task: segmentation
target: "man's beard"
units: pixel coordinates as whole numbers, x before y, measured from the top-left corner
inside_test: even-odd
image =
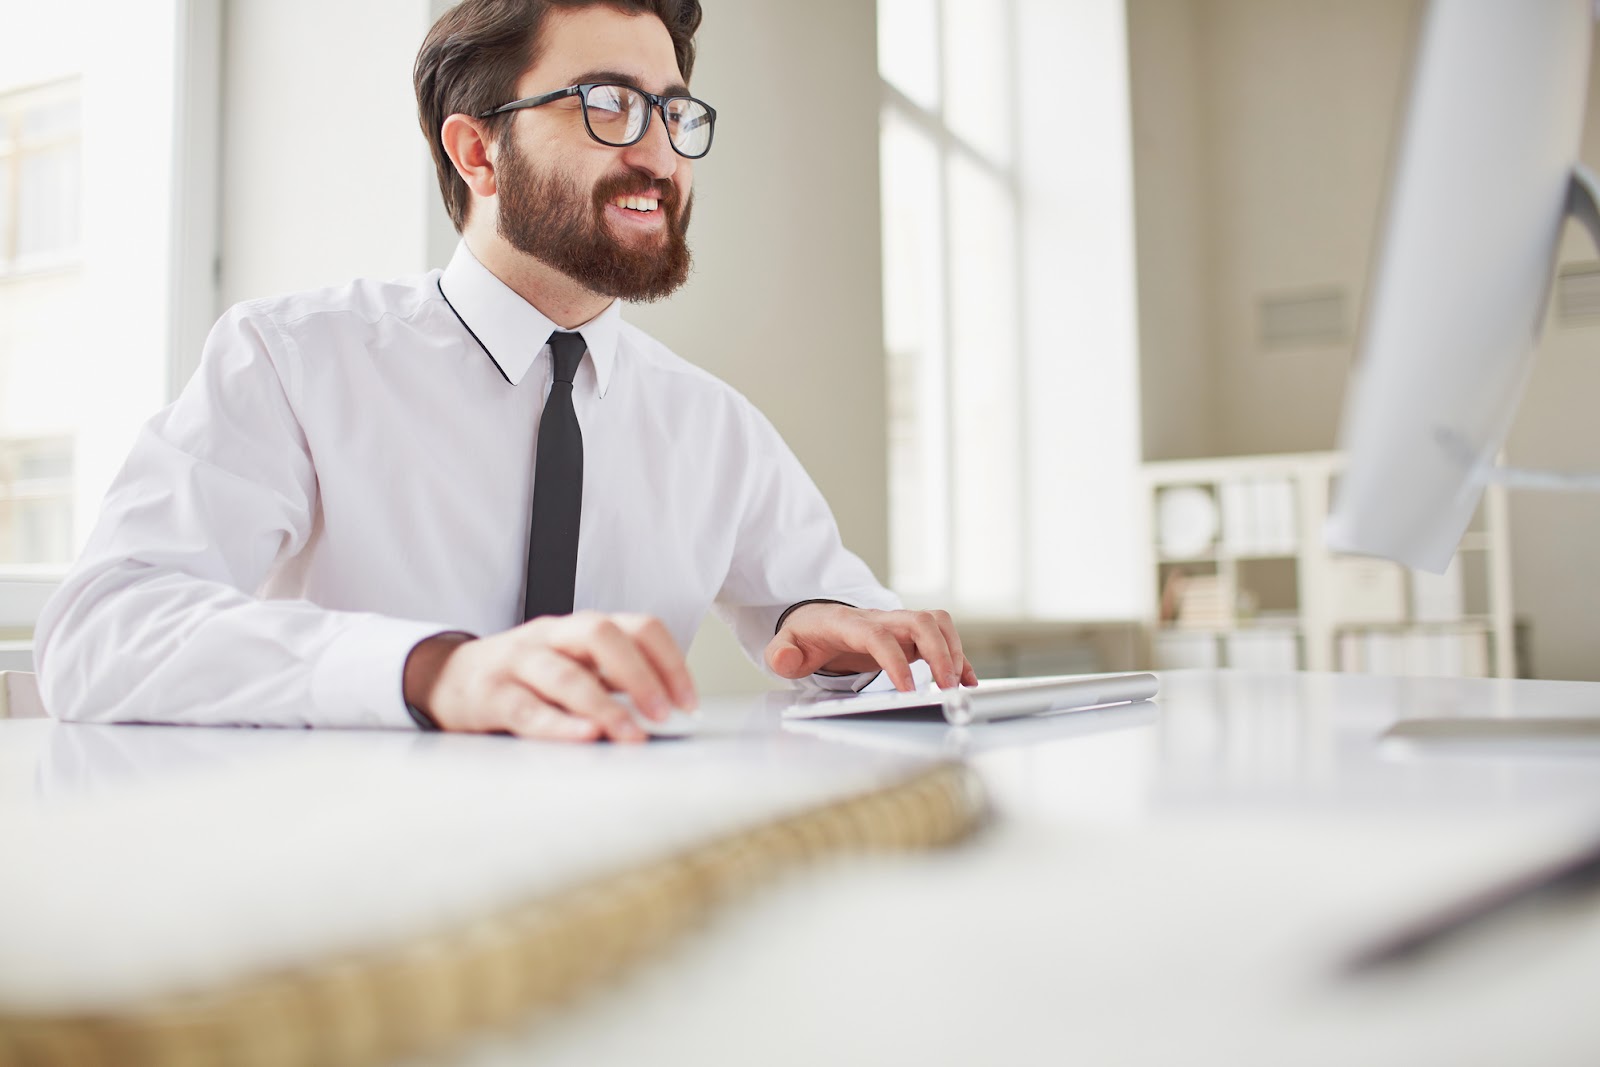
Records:
[[[514,247],[564,274],[594,293],[639,302],[651,302],[668,296],[686,281],[692,261],[686,238],[693,194],[680,213],[677,185],[635,170],[606,176],[587,198],[571,179],[551,171],[537,171],[508,137],[499,157],[497,233]],[[660,230],[634,248],[613,237],[605,218],[605,205],[620,195],[655,195],[664,220]]]

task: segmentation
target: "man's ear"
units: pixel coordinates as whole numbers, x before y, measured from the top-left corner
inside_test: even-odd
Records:
[[[459,174],[472,192],[481,197],[493,197],[497,192],[495,167],[490,150],[490,136],[482,124],[468,115],[456,113],[446,117],[441,127],[441,138],[443,146]]]

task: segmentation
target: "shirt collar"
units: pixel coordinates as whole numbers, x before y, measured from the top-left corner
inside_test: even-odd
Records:
[[[560,328],[482,265],[463,241],[459,242],[453,257],[439,279],[439,290],[452,310],[513,386],[518,385],[547,344],[549,334]],[[615,361],[620,323],[620,301],[613,300],[599,315],[574,329],[582,334],[596,375],[598,395],[604,398]]]

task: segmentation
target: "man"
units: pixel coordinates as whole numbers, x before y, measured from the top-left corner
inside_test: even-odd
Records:
[[[46,706],[61,717],[106,721],[415,726],[573,740],[645,738],[620,696],[657,721],[697,703],[682,651],[713,603],[751,655],[778,675],[813,687],[859,689],[881,668],[901,690],[913,687],[913,660],[944,687],[977,681],[946,612],[907,612],[841,544],[827,505],[772,427],[743,397],[621,320],[619,301],[661,299],[686,279],[693,162],[709,150],[716,112],[688,94],[698,0],[464,0],[434,25],[415,63],[419,115],[461,243],[445,271],[239,304],[221,318],[182,397],[148,424],[112,488],[86,551],[41,618],[36,651]]]

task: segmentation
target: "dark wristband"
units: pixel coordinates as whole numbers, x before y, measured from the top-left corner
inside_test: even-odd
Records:
[[[830,603],[850,607],[854,606],[842,601],[826,598],[815,598],[801,601],[791,605],[783,611],[774,627],[774,634],[780,631],[787,617],[798,608],[809,604],[820,603]]]
[[[414,722],[420,730],[430,732],[440,732],[441,728],[429,713],[407,702],[405,707]]]
[[[402,676],[402,700],[409,715],[419,730],[430,732],[441,732],[442,728],[430,713],[404,699],[404,681]],[[465,631],[441,631],[417,643],[408,654],[407,661],[421,644],[436,637],[459,636],[464,639],[461,643],[477,639],[475,634]]]

